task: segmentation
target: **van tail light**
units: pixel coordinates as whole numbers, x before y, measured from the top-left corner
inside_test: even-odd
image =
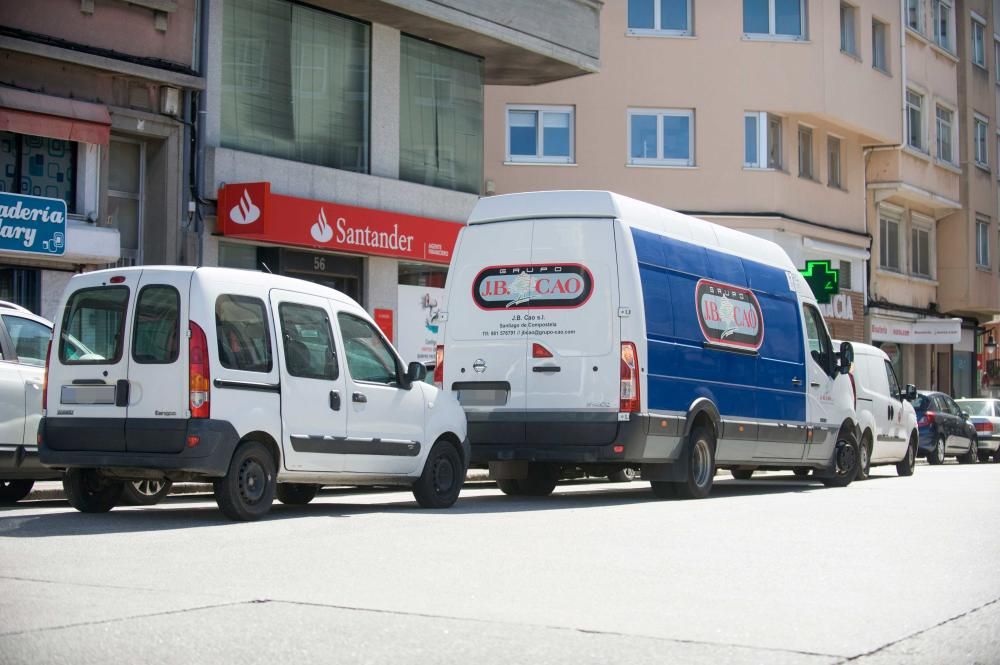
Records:
[[[987,433],[991,433],[995,430],[991,422],[987,421],[983,422],[975,422],[975,428],[977,432]]]
[[[189,327],[190,332],[189,343],[189,403],[191,418],[202,419],[210,418],[210,371],[207,339],[203,329],[194,322],[190,322]]]
[[[631,342],[621,342],[620,411],[638,413],[640,409],[640,390],[638,357],[635,344]]]
[[[934,424],[935,420],[935,412],[927,411],[918,421],[918,427],[924,427],[929,426]]]
[[[542,345],[538,343],[532,343],[532,358],[552,358],[553,354],[546,348]]]
[[[47,408],[47,395],[49,375],[49,367],[51,360],[52,339],[50,339],[47,346],[45,368],[43,377],[42,396],[42,403],[41,407],[44,413]]]
[[[435,366],[433,376],[433,381],[436,387],[443,390],[444,378],[443,370],[444,356],[444,345],[437,345],[435,353]]]

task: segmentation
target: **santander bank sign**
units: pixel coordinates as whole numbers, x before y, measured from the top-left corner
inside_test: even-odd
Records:
[[[270,182],[252,183],[228,184],[219,189],[218,208],[218,229],[224,235],[284,245],[411,259],[444,264],[449,264],[461,223],[276,194],[270,193]]]

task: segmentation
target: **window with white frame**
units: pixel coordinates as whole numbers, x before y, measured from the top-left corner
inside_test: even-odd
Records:
[[[950,109],[940,105],[936,105],[936,138],[937,158],[942,161],[949,163],[954,163],[953,139],[954,125],[954,112]]]
[[[852,265],[851,261],[845,260],[839,260],[838,284],[841,291],[851,290],[852,286]]]
[[[888,24],[873,18],[872,23],[872,67],[888,74],[889,72],[888,47]]]
[[[799,126],[798,133],[798,140],[799,176],[805,178],[811,179],[814,177],[813,158],[813,131],[810,127]]]
[[[907,90],[906,95],[906,124],[907,144],[911,147],[921,151],[925,151],[924,142],[923,119],[923,95],[912,90]]]
[[[976,263],[978,267],[986,268],[990,268],[989,231],[990,222],[989,218],[985,216],[977,215],[976,224]]]
[[[879,243],[880,267],[887,270],[900,271],[900,263],[899,259],[900,249],[900,218],[883,210],[880,215],[880,224]]]
[[[906,18],[908,27],[918,32],[923,32],[924,20],[924,4],[925,0],[907,0],[906,5]]]
[[[934,40],[938,45],[947,50],[954,51],[952,38],[953,26],[953,5],[951,0],[931,0],[932,7],[933,33]]]
[[[995,36],[994,45],[994,55],[995,79],[998,84],[1000,84],[1000,38]]]
[[[782,169],[782,139],[781,135],[782,121],[780,117],[763,112],[747,112],[744,117],[745,141],[744,166],[748,168],[775,169]]]
[[[975,161],[978,167],[989,168],[988,151],[988,119],[977,114],[974,117]]]
[[[997,164],[1000,165],[1000,131],[998,131],[997,138]],[[997,170],[997,176],[1000,180],[1000,167]]]
[[[841,157],[841,142],[838,137],[828,136],[827,140],[828,164],[828,185],[832,187],[842,188]]]
[[[840,47],[842,52],[855,56],[858,56],[856,35],[857,31],[857,19],[858,11],[856,7],[845,2],[841,2],[840,7]]]
[[[911,274],[927,278],[932,278],[931,256],[932,250],[931,240],[932,224],[921,222],[914,218],[911,224]]]
[[[628,109],[629,163],[637,165],[690,166],[694,165],[694,112],[690,110],[680,110]]]
[[[985,22],[974,16],[971,20],[971,56],[973,64],[984,68],[986,67],[985,44]]]
[[[693,34],[691,19],[692,13],[692,0],[628,0],[628,33],[638,35],[653,35],[680,36]]]
[[[566,106],[537,106],[518,105],[507,107],[507,162],[544,163],[572,163],[574,159],[574,108]]]
[[[806,10],[806,0],[743,0],[743,31],[745,35],[789,39],[805,39]]]

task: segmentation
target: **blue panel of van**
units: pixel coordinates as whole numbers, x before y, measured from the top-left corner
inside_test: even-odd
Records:
[[[656,411],[686,411],[697,398],[706,397],[716,405],[722,417],[803,422],[806,417],[805,369],[799,304],[783,270],[700,246],[632,228],[643,296],[647,333],[648,409]],[[706,348],[698,320],[695,287],[702,277],[753,290],[763,313],[764,337],[758,355],[753,355]],[[801,380],[799,387],[792,384],[793,377]]]

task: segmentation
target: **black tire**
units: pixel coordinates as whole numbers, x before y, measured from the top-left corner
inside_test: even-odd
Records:
[[[989,463],[991,459],[992,455],[989,451],[978,451],[978,459],[979,463]]]
[[[944,463],[946,455],[946,442],[944,436],[939,434],[935,441],[935,447],[927,455],[927,460],[930,465],[939,465]]]
[[[119,501],[124,488],[124,482],[109,479],[102,476],[94,469],[84,469],[74,468],[66,471],[63,477],[64,494],[71,506],[81,512],[88,513],[102,513],[110,511]]]
[[[529,463],[526,479],[506,479],[497,481],[498,487],[504,494],[512,496],[546,496],[552,493],[558,481],[560,468],[556,465],[537,463]]]
[[[0,480],[0,504],[12,504],[26,497],[30,492],[34,484],[34,480],[26,480],[18,479],[16,480]]]
[[[957,457],[960,464],[975,464],[978,460],[978,445],[976,439],[971,439],[968,451]]]
[[[860,470],[861,457],[858,442],[854,433],[850,431],[846,431],[837,442],[834,454],[833,467],[834,475],[822,478],[823,484],[828,487],[845,487],[855,480]]]
[[[917,441],[915,437],[912,437],[905,456],[903,460],[896,464],[897,476],[904,477],[912,476],[914,472],[917,453]]]
[[[637,478],[638,474],[634,467],[624,467],[607,475],[608,480],[612,482],[619,483],[631,482]]]
[[[311,502],[315,498],[321,485],[311,484],[287,483],[278,483],[275,492],[276,498],[284,504],[289,505],[305,505]]]
[[[865,480],[869,478],[871,465],[872,441],[865,435],[859,448],[859,453],[861,457],[857,476],[855,480]]]
[[[684,466],[685,480],[676,484],[674,489],[678,497],[682,499],[699,499],[707,497],[711,491],[714,482],[715,468],[715,455],[716,442],[712,430],[704,426],[697,426],[690,433],[681,461]]]
[[[226,476],[214,481],[214,492],[217,504],[224,515],[230,519],[240,521],[251,521],[259,519],[271,509],[276,489],[276,480],[275,461],[267,447],[262,443],[254,441],[247,441],[238,446],[231,460]]]
[[[810,467],[794,467],[793,470],[794,475],[800,477],[806,477],[810,475],[812,468]]]
[[[733,469],[729,471],[735,479],[742,480],[749,480],[752,478],[754,471],[753,469],[748,470],[738,469]]]
[[[135,481],[124,482],[121,498],[121,504],[149,506],[157,504],[168,495],[172,487],[172,481],[165,479],[151,480],[146,479]]]
[[[422,474],[412,487],[413,494],[420,507],[428,509],[436,509],[449,508],[456,502],[465,480],[465,469],[459,453],[449,441],[440,440],[435,443],[427,457]]]

